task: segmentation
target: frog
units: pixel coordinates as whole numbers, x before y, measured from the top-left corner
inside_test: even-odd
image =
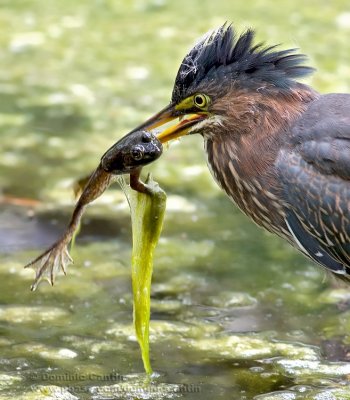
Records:
[[[163,149],[161,143],[153,133],[143,130],[138,130],[130,133],[123,137],[109,149],[104,154],[101,158],[98,166],[93,173],[88,176],[84,182],[83,189],[74,209],[68,226],[62,236],[51,247],[25,266],[25,268],[32,267],[36,273],[35,280],[31,287],[32,291],[36,290],[39,283],[42,279],[47,279],[52,286],[54,284],[55,276],[60,269],[65,275],[67,265],[73,262],[68,250],[68,245],[72,240],[80,224],[81,219],[87,205],[102,195],[107,188],[116,180],[118,175],[129,174],[131,188],[142,193],[151,194],[151,188],[146,184],[141,181],[140,176],[142,167],[156,160],[161,156]]]
[[[129,173],[139,167],[142,167],[156,160],[161,156],[163,149],[162,144],[152,132],[141,130],[132,133],[125,136],[108,149],[101,158],[101,166],[105,171],[116,175]]]
[[[132,189],[142,193],[149,192],[149,188],[140,179],[140,175],[142,167],[153,162],[161,156],[163,151],[163,145],[153,133],[145,130],[139,130],[126,135],[105,152],[101,159],[100,163],[103,170],[114,175],[130,173],[130,185]]]

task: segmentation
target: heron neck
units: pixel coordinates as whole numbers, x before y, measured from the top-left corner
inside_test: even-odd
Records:
[[[208,156],[208,164],[215,179],[237,205],[258,224],[264,226],[263,216],[272,215],[275,221],[267,223],[265,227],[270,230],[275,226],[283,227],[283,208],[278,199],[279,185],[276,179],[275,163],[279,150],[288,140],[289,134],[294,124],[318,95],[311,90],[300,90],[289,95],[278,93],[274,96],[256,96],[254,104],[250,96],[248,106],[245,111],[239,109],[241,117],[240,121],[230,121],[230,126],[222,127],[205,139]]]
[[[266,93],[257,91],[253,93],[242,92],[237,94],[234,101],[229,102],[225,113],[226,117],[222,119],[223,123],[217,126],[207,139],[213,141],[214,147],[222,147],[222,152],[226,153],[229,160],[234,161],[242,176],[261,176],[265,171],[270,169],[282,144],[284,144],[293,125],[307,109],[312,101],[320,95],[305,85],[299,85],[294,89],[284,93],[278,91]]]

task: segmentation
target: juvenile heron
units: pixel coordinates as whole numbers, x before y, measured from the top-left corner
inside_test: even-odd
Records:
[[[189,134],[200,133],[203,137],[210,170],[215,180],[239,208],[257,224],[285,239],[313,260],[344,279],[350,279],[350,94],[320,94],[305,84],[296,81],[314,70],[304,65],[305,56],[296,53],[296,49],[282,50],[253,43],[254,31],[248,30],[238,37],[231,26],[224,25],[200,39],[183,60],[177,74],[170,104],[136,129],[153,129],[179,117],[179,122],[161,132],[158,137],[163,142]]]

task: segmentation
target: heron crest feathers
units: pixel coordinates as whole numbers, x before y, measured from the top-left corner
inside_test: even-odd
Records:
[[[183,59],[176,77],[171,101],[177,102],[196,91],[197,87],[206,82],[209,86],[220,78],[220,87],[223,83],[227,86],[228,81],[235,81],[248,87],[253,87],[264,82],[283,90],[287,90],[293,87],[296,83],[295,79],[312,73],[314,69],[303,64],[307,59],[305,55],[296,53],[296,49],[276,50],[276,46],[265,47],[262,43],[254,44],[255,31],[249,29],[238,37],[232,25],[225,24],[217,29],[209,32],[200,39]]]

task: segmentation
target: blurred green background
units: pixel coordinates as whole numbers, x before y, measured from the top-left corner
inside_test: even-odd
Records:
[[[261,231],[237,210],[214,184],[206,167],[201,137],[191,137],[172,144],[159,161],[148,168],[169,196],[164,232],[157,252],[152,290],[151,357],[156,374],[149,383],[145,381],[138,347],[133,333],[130,270],[131,233],[128,207],[118,187],[112,188],[88,210],[73,255],[76,264],[70,267],[67,278],[60,276],[53,288],[43,283],[35,294],[28,291],[34,273],[21,267],[55,240],[64,229],[73,207],[72,183],[95,167],[104,151],[126,133],[169,102],[174,78],[181,60],[198,37],[226,21],[232,22],[239,32],[250,26],[257,30],[257,40],[272,44],[281,43],[283,48],[299,47],[318,71],[308,82],[321,92],[350,92],[350,4],[346,1],[249,1],[136,1],[0,0],[0,366],[0,399],[110,399],[162,398],[211,399],[350,399],[349,327],[348,289],[338,287],[317,268],[280,240]]]

